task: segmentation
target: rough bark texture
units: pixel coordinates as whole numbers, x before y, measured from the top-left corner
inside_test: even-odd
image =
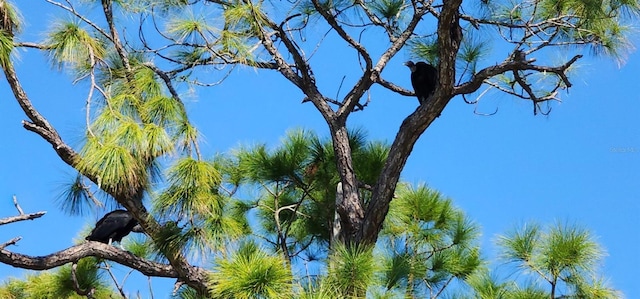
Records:
[[[438,46],[440,55],[439,74],[439,84],[434,95],[429,99],[425,105],[420,105],[417,110],[406,118],[402,123],[390,150],[388,158],[374,188],[372,199],[367,208],[360,232],[354,241],[372,244],[376,242],[384,220],[387,213],[402,171],[413,148],[418,139],[430,124],[439,116],[453,96],[453,88],[455,80],[455,61],[459,46],[461,36],[452,36],[452,26],[457,24],[457,15],[461,0],[445,1],[440,14],[438,24]]]
[[[33,270],[46,270],[61,266],[71,262],[75,262],[82,258],[91,256],[110,260],[137,270],[143,274],[149,276],[176,278],[180,278],[178,272],[174,270],[171,265],[158,263],[146,260],[114,246],[105,244],[98,242],[89,241],[45,256],[30,256],[12,252],[5,249],[0,249],[0,262],[11,265],[15,267]],[[203,278],[205,274],[202,269],[193,271],[199,273]]]

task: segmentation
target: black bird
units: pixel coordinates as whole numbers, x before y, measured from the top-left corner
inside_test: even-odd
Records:
[[[97,222],[95,228],[91,231],[90,235],[86,237],[86,240],[102,242],[110,245],[113,242],[119,242],[132,231],[137,232],[143,232],[141,227],[138,225],[138,221],[134,219],[132,215],[127,210],[115,210],[108,213]]]
[[[436,68],[422,61],[415,63],[412,61],[408,61],[404,64],[409,67],[411,71],[411,82],[415,93],[418,99],[421,106],[426,100],[435,90],[438,79],[438,72]]]

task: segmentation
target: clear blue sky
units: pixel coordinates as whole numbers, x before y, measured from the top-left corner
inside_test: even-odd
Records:
[[[580,69],[569,78],[575,84],[548,116],[533,116],[531,104],[508,96],[495,94],[484,99],[478,109],[482,112],[500,111],[494,116],[480,116],[473,113],[474,107],[466,104],[459,98],[454,99],[418,142],[403,173],[403,180],[414,183],[425,182],[449,196],[482,227],[483,255],[494,258],[496,236],[527,220],[549,225],[557,221],[575,222],[591,230],[608,253],[601,267],[614,287],[624,292],[627,298],[640,298],[640,286],[636,283],[640,273],[640,97],[637,89],[640,72],[640,54],[634,52],[620,68],[612,60],[588,57],[579,61]],[[67,248],[83,226],[93,222],[95,218],[66,216],[56,207],[55,200],[65,184],[75,173],[59,160],[50,146],[34,134],[23,129],[20,122],[24,118],[3,77],[0,84],[0,127],[3,137],[0,147],[0,217],[17,215],[11,199],[15,193],[25,213],[47,210],[47,215],[37,220],[0,226],[0,244],[18,235],[24,238],[9,250],[30,255],[43,255]],[[263,142],[275,145],[288,129],[299,127],[313,129],[326,136],[326,125],[311,104],[301,104],[301,94],[277,74],[239,67],[223,85],[198,91],[187,97],[187,106],[206,141],[202,146],[206,155],[227,151],[240,144]],[[56,127],[67,143],[77,146],[83,135],[85,84],[71,85],[69,76],[52,70],[43,55],[35,51],[20,51],[17,67],[19,75],[36,108]],[[392,140],[403,118],[416,108],[417,100],[375,88],[368,108],[351,116],[351,125],[366,128],[371,139]],[[328,51],[320,51],[315,59],[323,63],[316,71],[321,86],[331,97],[335,94],[343,75],[353,82],[355,74],[340,68],[343,62],[353,60],[355,54],[349,52],[338,58]],[[41,40],[41,31],[58,11],[40,1],[29,1],[29,7],[19,4],[28,25],[23,40]],[[408,69],[401,64],[410,56],[404,51],[393,59],[383,74],[386,78],[406,87],[410,87]],[[155,298],[165,298],[173,284],[173,280],[154,280]],[[0,264],[0,277],[23,276],[25,271]],[[132,291],[138,289],[146,298],[146,280],[134,277],[128,284]],[[121,278],[127,271],[120,268]],[[487,64],[499,62],[491,59]]]

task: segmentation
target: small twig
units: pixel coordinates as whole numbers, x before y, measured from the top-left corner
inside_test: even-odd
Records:
[[[495,111],[491,113],[485,113],[477,112],[477,104],[474,108],[474,114],[482,116],[492,116],[496,114],[497,114],[498,110],[498,107],[496,107]]]
[[[18,236],[20,237],[16,237],[6,242],[1,245],[0,244],[0,249],[3,249],[11,245],[15,245],[16,243],[22,239],[22,237]]]
[[[149,289],[149,295],[151,299],[154,299],[152,284],[151,276],[147,276]]]
[[[173,292],[172,290],[172,295],[177,295],[177,293],[181,287],[183,284],[184,286],[184,282],[180,280],[179,281],[178,279],[174,285]]]
[[[77,262],[72,263],[71,274],[73,283],[73,287],[75,291],[78,295],[85,296],[88,298],[94,298],[93,295],[95,292],[95,288],[89,288],[88,290],[84,290],[80,288],[76,274]]]
[[[333,99],[326,97],[324,97],[324,101],[335,105],[339,107],[343,107],[343,103]],[[353,111],[360,111],[364,110],[364,106],[362,104],[358,103],[357,102]],[[308,98],[310,97],[306,97],[300,102],[303,103],[309,102],[312,101]]]
[[[344,74],[341,80],[340,84],[336,93],[336,99],[340,98],[339,97],[339,94],[344,82],[346,78],[346,74],[345,76]]]
[[[107,272],[111,278],[119,292],[122,297],[123,298],[127,298],[126,295],[123,290],[123,286],[120,284],[119,284],[117,279],[113,273],[111,269],[110,265],[106,260],[104,263],[104,268]]]
[[[13,201],[14,205],[18,211],[20,215],[24,215],[24,213],[22,209],[19,204],[18,204],[16,195],[13,195]]]

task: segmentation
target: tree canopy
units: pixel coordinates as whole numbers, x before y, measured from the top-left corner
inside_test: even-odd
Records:
[[[143,246],[149,250],[135,255],[94,242],[80,244],[45,257],[29,257],[7,251],[8,243],[0,248],[0,262],[41,271],[93,257],[119,263],[150,276],[177,278],[177,292],[233,298],[270,297],[289,293],[360,297],[377,292],[396,291],[437,296],[454,280],[467,281],[482,270],[474,223],[438,193],[423,186],[405,186],[399,178],[417,140],[455,97],[475,106],[489,89],[531,102],[534,114],[548,114],[562,91],[571,87],[570,71],[586,50],[622,60],[632,47],[627,36],[640,7],[637,1],[580,1],[568,0],[478,1],[474,2],[403,0],[345,1],[302,0],[285,2],[196,0],[94,1],[46,1],[63,17],[52,25],[41,40],[22,40],[21,34],[25,29],[18,10],[21,4],[0,0],[0,65],[14,98],[27,118],[22,125],[51,145],[58,157],[77,172],[60,202],[64,210],[75,215],[95,205],[120,206],[130,212],[148,236]],[[185,106],[184,90],[223,83],[238,65],[276,74],[300,90],[295,99],[314,107],[327,124],[330,138],[325,140],[308,131],[292,131],[275,150],[261,145],[241,148],[232,153],[207,158],[201,152],[202,137]],[[368,141],[361,130],[348,129],[347,122],[354,113],[366,113],[369,103],[376,100],[376,87],[402,97],[415,94],[384,74],[386,66],[402,50],[437,67],[438,81],[435,92],[404,119],[391,143]],[[72,100],[85,102],[86,121],[82,143],[73,147],[35,106],[13,65],[17,49],[41,51],[54,69],[70,74],[79,88],[86,88],[86,97]],[[533,269],[551,285],[550,297],[561,280],[577,295],[599,281],[578,278],[585,273],[568,262],[585,262],[574,255],[563,261],[536,261],[536,265],[508,249],[523,240],[503,238],[508,257]],[[347,67],[358,70],[357,79],[342,83],[334,97],[314,71],[323,63],[314,57],[330,35],[355,56]],[[305,262],[326,259],[327,276],[307,277],[291,272]],[[102,287],[99,279],[87,289],[75,282],[76,293],[98,294]],[[586,255],[600,256],[593,244],[580,237]],[[215,257],[213,270],[197,262],[196,256]],[[557,50],[572,53],[560,62],[549,58]],[[379,253],[379,244],[387,244],[391,252]],[[560,228],[559,239],[574,233]],[[383,283],[369,280],[381,275]],[[271,245],[269,251],[255,242]],[[380,255],[386,264],[377,264]]]

